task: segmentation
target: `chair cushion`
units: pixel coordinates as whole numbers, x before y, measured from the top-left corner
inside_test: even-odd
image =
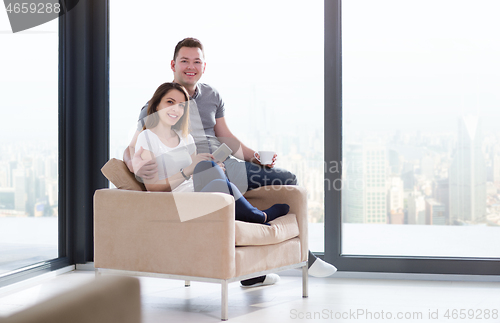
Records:
[[[259,224],[239,221],[235,221],[235,242],[236,246],[252,246],[277,244],[295,237],[299,236],[299,230],[297,220],[295,214],[288,214],[269,222],[270,226]]]
[[[144,184],[137,181],[134,174],[129,171],[128,168],[124,162],[118,159],[112,158],[101,168],[101,171],[107,179],[113,183],[118,189],[132,190],[137,191],[146,191]]]
[[[301,260],[301,242],[299,237],[293,238],[278,244],[262,246],[243,246],[235,248],[235,277],[263,271],[299,263]]]

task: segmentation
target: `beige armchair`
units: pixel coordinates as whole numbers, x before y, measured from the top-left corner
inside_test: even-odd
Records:
[[[184,193],[146,192],[120,160],[112,159],[101,170],[115,185],[117,189],[103,189],[95,192],[94,200],[95,268],[98,273],[112,272],[122,274],[142,275],[185,280],[188,287],[190,281],[216,282],[222,284],[222,320],[228,320],[228,283],[251,278],[283,270],[302,267],[303,297],[307,297],[307,214],[306,193],[303,188],[295,186],[267,186],[247,192],[244,196],[255,206],[263,210],[275,203],[286,203],[290,205],[290,213],[273,221],[270,226],[236,221],[234,213],[234,197],[221,193]]]

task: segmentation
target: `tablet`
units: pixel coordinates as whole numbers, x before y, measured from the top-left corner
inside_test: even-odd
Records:
[[[223,162],[228,156],[232,154],[232,151],[224,142],[216,151],[212,153],[212,154],[214,158],[215,162]]]

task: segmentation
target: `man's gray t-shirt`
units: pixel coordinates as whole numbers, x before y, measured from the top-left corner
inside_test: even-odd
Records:
[[[197,103],[195,104],[190,104],[190,132],[193,136],[197,147],[197,153],[213,153],[221,144],[215,135],[214,127],[217,119],[223,117],[225,112],[224,103],[218,91],[209,85],[204,83],[198,83],[194,95],[190,98]],[[148,104],[146,103],[139,114],[138,131],[142,130],[145,118],[147,117],[147,110]]]

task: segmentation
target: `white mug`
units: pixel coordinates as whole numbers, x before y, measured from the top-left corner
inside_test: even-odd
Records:
[[[259,151],[254,153],[254,157],[263,165],[267,165],[272,164],[275,153],[274,151]],[[259,158],[261,159],[257,158],[257,154],[261,157]]]

